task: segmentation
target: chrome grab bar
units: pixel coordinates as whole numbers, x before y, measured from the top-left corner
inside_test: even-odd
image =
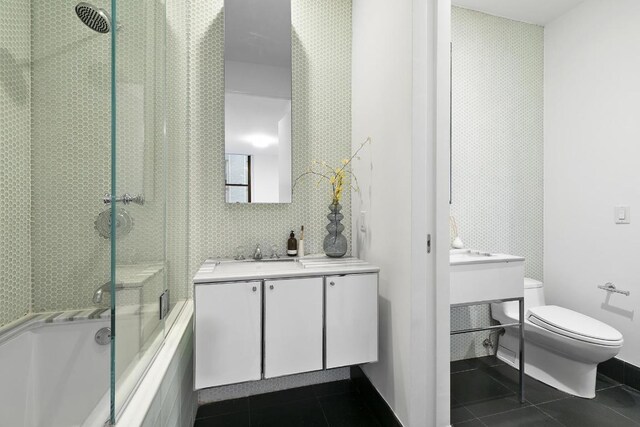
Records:
[[[136,196],[132,196],[126,192],[122,197],[113,199],[110,193],[106,193],[103,198],[103,202],[105,205],[114,202],[121,202],[126,205],[133,203],[140,205],[144,205],[145,201],[144,195],[140,194]]]
[[[608,292],[615,293],[624,294],[622,295],[628,296],[630,295],[630,291],[618,290],[612,282],[607,282],[606,284],[596,286],[600,289],[604,290]]]

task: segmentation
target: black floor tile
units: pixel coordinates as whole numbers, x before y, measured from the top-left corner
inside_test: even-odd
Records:
[[[381,426],[374,414],[366,404],[360,393],[350,393],[348,394],[342,394],[323,397],[319,399],[322,409],[330,427],[376,427]]]
[[[241,398],[239,399],[235,399],[218,402],[210,403],[199,407],[197,412],[196,419],[210,417],[232,413],[243,412],[249,412],[249,398]]]
[[[193,427],[250,427],[251,425],[249,412],[239,412],[237,413],[233,413],[204,418],[197,419]]]
[[[456,424],[476,418],[469,410],[463,407],[452,407],[450,414],[450,421],[452,424]]]
[[[382,427],[401,427],[401,425],[389,408],[387,404],[378,392],[366,378],[355,377],[353,381],[363,399]]]
[[[451,375],[451,395],[459,404],[466,405],[472,402],[486,401],[486,400],[509,396],[514,393],[495,380],[485,372],[479,369],[475,370],[462,372]]]
[[[637,390],[640,390],[640,368],[637,367],[626,362],[624,373],[624,383],[629,386]]]
[[[314,393],[317,397],[322,397],[340,394],[351,393],[357,392],[357,388],[354,383],[350,380],[345,380],[341,381],[337,381],[312,385]]]
[[[531,406],[531,403],[527,401],[520,403],[519,398],[514,394],[510,396],[491,399],[470,403],[464,406],[468,411],[478,418],[482,418],[483,417],[526,407]]]
[[[623,382],[624,374],[625,362],[622,361],[616,358],[613,358],[599,364],[597,368],[598,372],[614,380],[619,382]]]
[[[598,373],[596,379],[596,391],[602,390],[620,385],[621,384],[617,381],[606,376],[602,374]]]
[[[471,420],[459,423],[452,424],[452,427],[486,427],[486,425],[478,419],[473,419]]]
[[[593,427],[634,427],[639,424],[605,406],[594,400],[573,397],[571,398],[542,404],[536,406],[542,411],[566,426]]]
[[[640,392],[637,391],[625,386],[618,386],[599,391],[597,394],[596,401],[633,420],[640,424]]]
[[[252,408],[250,412],[251,420],[251,427],[327,427],[328,425],[321,407],[317,399],[314,397],[310,399],[254,409]]]
[[[467,359],[451,362],[450,367],[451,373],[456,373],[474,369],[504,365],[505,363],[498,359],[494,356],[487,356],[471,359]]]
[[[315,395],[313,386],[308,386],[297,388],[284,390],[270,393],[255,395],[249,397],[249,407],[251,411],[255,410],[303,400],[315,399]]]
[[[482,418],[480,419],[485,425],[493,427],[562,427],[562,424],[545,414],[535,407],[532,406],[511,411]]]
[[[525,399],[533,404],[537,404],[570,397],[569,395],[545,384],[530,377],[525,375]],[[519,371],[514,368],[507,365],[503,365],[486,370],[488,374],[506,387],[511,391],[517,393],[519,389]]]

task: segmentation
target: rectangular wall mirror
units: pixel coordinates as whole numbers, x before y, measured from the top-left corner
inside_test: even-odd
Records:
[[[227,203],[291,203],[292,170],[291,163],[292,154],[291,79],[291,0],[226,0],[224,5],[225,117],[225,195]]]

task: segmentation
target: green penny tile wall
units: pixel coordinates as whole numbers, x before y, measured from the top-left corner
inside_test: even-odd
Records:
[[[223,0],[190,0],[189,57],[189,101],[190,175],[190,269],[192,274],[207,257],[229,257],[234,255],[236,246],[243,245],[249,254],[259,242],[265,254],[269,254],[271,245],[276,244],[283,253],[290,230],[299,231],[301,225],[305,225],[305,248],[308,253],[321,253],[330,199],[328,184],[317,187],[311,179],[295,189],[292,204],[242,205],[226,204],[224,200],[224,147]],[[351,0],[318,1],[310,0],[292,0],[292,39],[293,85],[292,90],[293,140],[292,157],[294,178],[306,170],[314,158],[337,164],[350,154],[351,140]],[[345,235],[350,242],[350,196],[347,191],[343,204]]]
[[[1,0],[0,6],[0,217],[0,326],[15,320],[29,312],[31,301],[31,270],[30,251],[31,227],[30,222],[31,196],[30,157],[31,91],[30,87],[31,71],[29,66],[31,55],[31,9],[29,1],[19,0]]]
[[[526,257],[525,275],[542,280],[543,240],[543,95],[544,27],[515,21],[465,9],[452,8],[452,172],[453,200],[450,213],[456,218],[460,236],[467,247],[494,252],[509,253]],[[453,360],[485,355],[492,351],[481,346],[487,333],[452,336],[451,344]],[[451,322],[453,328],[463,328],[488,324],[491,320],[488,307],[480,307],[452,309]]]

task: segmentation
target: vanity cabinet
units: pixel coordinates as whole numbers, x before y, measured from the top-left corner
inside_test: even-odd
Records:
[[[211,260],[205,262],[194,277],[194,362],[195,390],[199,389],[347,366],[377,361],[378,341],[378,268],[366,262],[352,258],[333,260],[323,256],[310,256],[300,260],[289,260],[254,262]]]
[[[320,276],[312,278],[299,278],[280,280],[265,280],[264,285],[265,292],[264,319],[264,378],[271,378],[298,373],[321,370],[323,365],[323,280]]]
[[[325,310],[326,334],[326,369],[377,361],[378,345],[378,274],[356,274],[352,275],[326,276],[326,306]]]
[[[195,287],[195,321],[196,325],[194,338],[195,342],[195,356],[194,367],[197,374],[195,378],[195,389],[204,388],[227,384],[237,383],[261,379],[262,324],[261,319],[262,293],[262,281],[251,281],[242,283],[221,283]]]

